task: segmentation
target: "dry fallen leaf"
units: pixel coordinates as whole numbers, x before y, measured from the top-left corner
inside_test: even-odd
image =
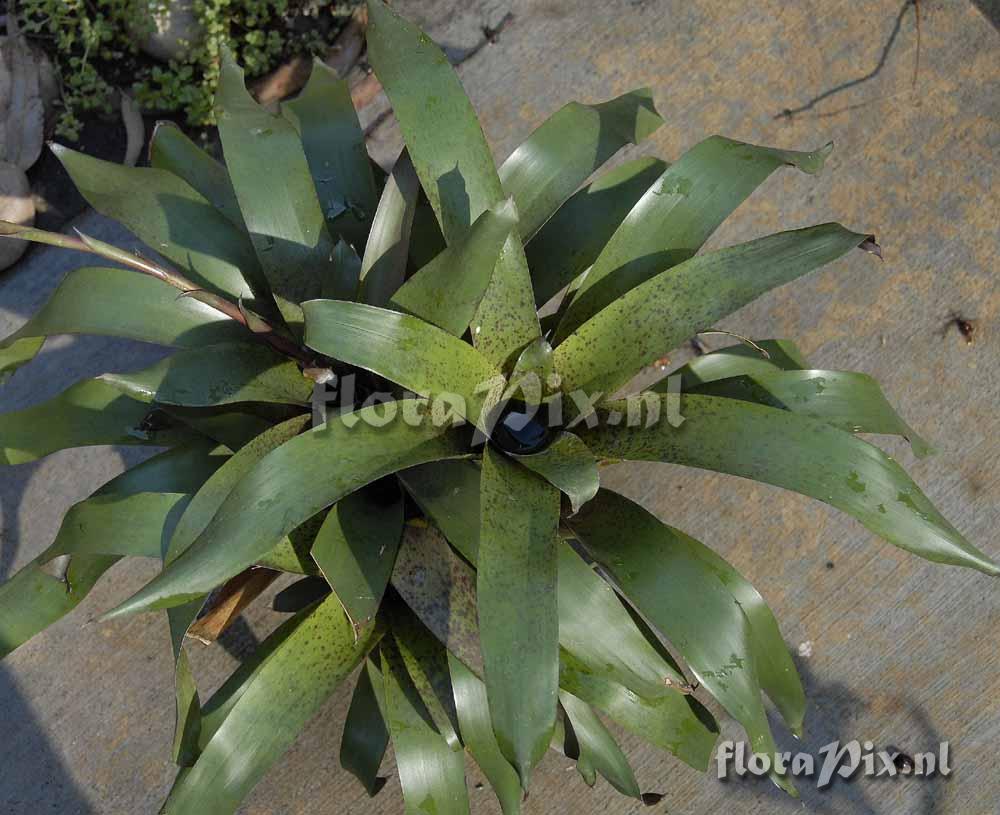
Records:
[[[30,46],[15,28],[8,36],[0,37],[0,159],[26,171],[39,157],[44,141],[46,100],[50,101],[55,82],[51,65],[44,54]]]

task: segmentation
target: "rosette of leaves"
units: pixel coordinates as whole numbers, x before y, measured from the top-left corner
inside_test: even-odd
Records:
[[[804,691],[771,610],[746,578],[707,547],[600,484],[600,465],[610,461],[656,461],[732,474],[794,490],[841,509],[889,542],[928,559],[997,575],[998,567],[943,518],[898,464],[858,434],[902,434],[921,455],[928,448],[890,407],[876,383],[864,374],[811,369],[790,340],[766,340],[709,353],[681,369],[681,395],[668,385],[629,395],[628,382],[665,353],[754,298],[859,248],[877,251],[872,236],[827,223],[708,252],[698,251],[716,228],[770,173],[786,165],[816,173],[828,150],[800,153],[709,137],[672,163],[643,157],[587,179],[626,144],[640,141],[662,124],[645,89],[596,105],[569,103],[544,122],[498,169],[452,66],[425,35],[375,0],[370,3],[369,56],[399,120],[407,148],[386,177],[370,163],[346,86],[318,64],[305,91],[274,116],[251,100],[238,67],[226,60],[216,104],[226,166],[204,155],[174,127],[157,129],[149,168],[126,168],[57,148],[72,178],[96,209],[119,220],[163,257],[139,257],[94,240],[6,226],[9,235],[81,249],[110,262],[72,271],[37,315],[0,345],[0,369],[8,372],[29,361],[49,334],[86,333],[128,337],[177,349],[151,368],[80,382],[49,402],[0,417],[0,453],[12,465],[68,447],[127,443],[164,449],[71,508],[53,545],[0,589],[0,648],[6,654],[72,609],[119,558],[163,558],[159,576],[106,616],[156,611],[169,619],[176,667],[176,780],[163,812],[232,813],[337,687],[354,676],[353,695],[340,749],[341,761],[374,795],[384,754],[391,739],[408,812],[467,813],[464,751],[481,767],[506,813],[518,812],[534,766],[551,747],[572,757],[588,784],[599,774],[624,794],[648,801],[606,722],[623,727],[695,768],[705,770],[718,730],[700,695],[742,724],[755,751],[774,752],[764,695],[796,734],[804,721]],[[183,645],[186,634],[210,640],[282,570],[304,576],[275,600],[292,614],[210,699],[201,699]],[[318,425],[309,406],[318,383],[335,395]],[[558,308],[540,321],[539,308],[561,292]]]

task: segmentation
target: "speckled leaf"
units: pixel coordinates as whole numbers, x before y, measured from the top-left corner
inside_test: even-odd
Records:
[[[608,780],[614,788],[624,795],[641,800],[641,792],[629,762],[616,741],[589,705],[566,691],[560,691],[559,699],[567,718],[567,733],[571,733],[578,749],[577,766],[588,785],[593,786],[595,770]]]
[[[698,385],[730,377],[760,373],[767,374],[779,371],[802,370],[810,367],[804,356],[793,341],[785,339],[755,340],[756,345],[768,352],[767,359],[758,351],[745,344],[738,344],[719,349],[693,358],[675,371],[673,375],[681,377],[681,390],[686,391]],[[652,389],[657,392],[665,392],[666,382],[656,384]]]
[[[406,527],[391,579],[392,586],[406,604],[447,649],[478,675],[482,675],[482,657],[480,649],[475,592],[476,577],[473,569],[452,549],[437,528],[411,521]]]
[[[379,483],[348,495],[331,508],[313,543],[311,554],[330,586],[341,602],[354,628],[359,633],[373,623],[391,574],[403,531],[403,496],[394,482],[386,485]]]
[[[969,542],[943,517],[898,464],[873,445],[821,421],[753,403],[711,396],[682,395],[678,412],[685,420],[678,429],[663,421],[647,429],[601,426],[582,435],[595,455],[614,459],[663,461],[733,474],[792,490],[823,501],[851,515],[888,542],[933,561],[974,568],[991,575],[1000,575],[997,565]]]
[[[122,269],[87,267],[70,272],[42,308],[20,329],[0,342],[0,379],[32,359],[40,349],[46,336],[54,334],[91,334],[126,338],[163,345],[197,349],[209,343],[250,340],[245,328],[208,305],[189,297],[178,299],[177,290],[156,279]]]
[[[522,215],[520,234],[526,242],[577,189],[582,182],[626,144],[638,144],[663,124],[653,105],[651,90],[642,88],[593,106],[571,101],[544,121],[500,166],[499,174],[505,193],[513,196]]]
[[[363,408],[293,438],[266,455],[239,481],[205,529],[187,551],[135,595],[112,611],[109,616],[182,604],[202,594],[256,562],[297,526],[357,489],[399,469],[430,461],[468,455],[461,434],[423,422],[416,427],[399,420],[380,427],[385,407]],[[324,464],[323,478],[316,478],[317,461]],[[343,420],[345,416],[358,422],[349,428]]]
[[[449,653],[448,658],[455,703],[463,741],[469,752],[486,777],[497,796],[504,815],[520,815],[522,791],[517,773],[500,751],[492,727],[485,685],[453,654]]]
[[[699,771],[706,770],[718,733],[718,727],[709,711],[691,696],[675,691],[653,700],[646,699],[618,684],[590,673],[577,659],[563,651],[561,655],[560,686],[588,704],[601,710],[623,727],[652,744],[669,752]]]
[[[392,104],[406,144],[425,193],[439,221],[448,246],[459,240],[479,215],[505,197],[491,153],[473,109],[444,53],[424,34],[378,0],[370,0],[368,37],[369,59]],[[473,321],[474,342],[492,364],[503,367],[511,355],[540,334],[522,243],[512,234],[507,240],[493,276]]]
[[[508,199],[496,206],[483,212],[465,234],[414,275],[392,296],[391,303],[394,308],[410,313],[436,325],[457,336],[463,335],[472,321],[491,279],[502,248],[517,223],[517,212],[512,200]]]
[[[810,153],[787,151],[747,144],[713,135],[692,148],[672,164],[636,204],[594,263],[558,328],[553,343],[557,344],[605,307],[641,283],[694,256],[719,225],[777,168],[788,164],[810,173],[819,172],[832,146]]]
[[[834,260],[868,240],[871,236],[851,232],[836,224],[823,225],[781,233],[695,257],[646,280],[597,313],[555,348],[555,365],[563,379],[562,389],[612,392],[629,381],[640,370],[696,332],[711,327],[713,323],[775,287],[788,282]]]
[[[360,274],[359,300],[374,306],[387,307],[390,299],[404,282],[409,252],[411,231],[420,188],[419,181],[408,152],[404,149],[397,160],[387,180],[378,204],[364,252]]]
[[[253,301],[256,296],[267,302],[267,288],[249,238],[245,231],[236,226],[184,180],[170,172],[154,168],[130,167],[102,160],[57,145],[52,148],[79,191],[96,210],[122,224],[158,253],[173,262],[190,279],[200,286],[237,298]],[[254,309],[267,307],[247,303]]]
[[[714,566],[692,552],[697,544],[679,531],[665,525],[638,505],[610,491],[602,491],[582,513],[568,523],[591,555],[602,565],[642,615],[676,646],[697,679],[746,730],[753,752],[773,755],[776,749],[763,704],[747,616]],[[793,789],[786,783],[782,784],[790,793]]]
[[[312,392],[312,382],[304,377],[296,364],[265,346],[242,343],[226,343],[179,351],[142,370],[129,373],[111,373],[102,375],[99,380],[108,383],[135,400],[192,407],[204,407],[241,402],[264,402],[299,405],[308,405]]]
[[[443,394],[458,395],[465,404],[454,406],[460,416],[477,423],[485,421],[486,411],[492,406],[490,390],[499,374],[474,348],[444,331],[413,316],[362,304],[328,300],[307,302],[304,306],[307,345],[324,354],[352,365],[370,370],[420,395],[434,399]]]
[[[786,410],[823,421],[845,431],[904,436],[908,439],[916,456],[925,457],[934,450],[899,416],[889,403],[877,382],[869,376],[861,373],[812,369],[749,374],[717,380],[695,387],[687,392],[743,400]]]
[[[606,677],[638,694],[652,698],[663,695],[671,686],[681,687],[687,684],[683,677],[658,654],[637,627],[608,584],[583,562],[567,543],[561,541],[558,545],[558,595],[559,635],[561,647],[587,664],[587,670]],[[480,471],[473,463],[441,461],[401,472],[399,478],[420,507],[442,531],[450,543],[474,566],[478,562],[480,523]],[[452,643],[473,640],[475,634],[466,623],[449,630],[446,619],[465,619],[464,584],[475,587],[471,569],[463,573],[461,563],[432,585],[428,578],[426,592],[432,598],[449,587],[449,603],[435,605],[429,600],[422,604],[437,612],[442,621],[435,628],[418,610],[418,614],[432,630],[442,629],[447,633],[446,645],[476,672],[479,663],[466,656],[470,649],[459,651]],[[447,562],[446,553],[421,552],[420,561],[432,562],[435,557]],[[418,582],[419,574],[411,582]]]
[[[0,414],[0,465],[12,465],[32,461],[66,448],[96,445],[126,445],[169,446],[197,436],[193,431],[148,405],[125,396],[117,388],[97,380],[86,380],[72,386],[57,396],[43,403],[17,411]]]
[[[355,642],[351,627],[335,597],[331,596],[308,611],[297,625],[263,662],[201,754],[194,766],[181,774],[162,809],[164,815],[201,814],[208,812],[218,815],[235,812],[242,800],[289,747],[338,686],[354,669],[378,639],[373,631],[362,641]]]
[[[149,159],[152,167],[171,172],[186,182],[233,224],[245,233],[246,227],[226,168],[193,142],[175,123],[166,120],[157,122],[149,147]]]
[[[557,491],[549,484],[487,446],[484,452],[481,482],[481,526],[477,572],[477,589],[480,633],[485,678],[494,730],[502,752],[517,770],[523,787],[527,788],[531,771],[547,750],[555,721],[558,680],[558,610],[557,599],[559,499]]]
[[[526,257],[530,269],[536,303],[540,308],[594,263],[601,251],[634,205],[669,165],[657,158],[645,157],[627,162],[602,174],[567,200],[525,246]]]
[[[452,750],[460,751],[463,746],[458,733],[459,728],[446,651],[444,647],[397,597],[388,602],[387,624],[392,633],[395,644],[408,674],[424,705],[435,728]]]
[[[292,124],[282,117],[273,115],[257,104],[245,88],[243,71],[224,53],[215,105],[219,131],[230,177],[259,262],[283,317],[295,331],[300,329],[302,320],[299,303],[322,295],[324,281],[335,273],[331,258],[335,244],[328,231],[301,141]],[[353,289],[340,296],[354,297]]]
[[[384,681],[381,672],[369,657],[362,668],[355,687],[345,723],[340,749],[340,765],[359,780],[370,797],[374,797],[385,784],[385,779],[378,776],[378,771],[383,759],[389,740],[388,728],[385,720]]]
[[[316,58],[309,80],[297,98],[282,105],[283,113],[293,124],[299,134],[315,185],[319,201],[331,234],[338,234],[359,249],[364,246],[377,204],[377,193],[365,141],[346,81],[340,79],[335,71]]]
[[[571,512],[575,513],[598,492],[600,479],[596,460],[578,436],[566,431],[559,433],[555,439],[541,452],[528,455],[514,456],[518,462],[542,477],[568,497],[571,505]]]
[[[400,777],[406,815],[426,815],[430,813],[446,813],[450,815],[469,815],[468,795],[465,783],[465,765],[463,752],[451,750],[443,738],[428,722],[429,716],[394,644],[387,641],[382,644],[382,668],[385,684],[385,707]]]

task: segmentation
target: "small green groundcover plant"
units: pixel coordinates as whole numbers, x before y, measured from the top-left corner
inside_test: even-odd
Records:
[[[372,795],[391,738],[408,813],[468,813],[464,751],[479,765],[506,813],[518,813],[534,767],[550,747],[570,755],[589,784],[600,774],[622,793],[648,802],[602,716],[704,771],[719,730],[696,687],[744,727],[754,752],[776,750],[762,698],[766,694],[792,732],[802,732],[803,688],[771,610],[750,583],[715,552],[599,483],[602,464],[652,460],[728,473],[797,491],[839,508],[888,541],[925,558],[997,575],[999,569],[943,518],[899,465],[857,433],[902,434],[919,454],[929,452],[865,374],[812,369],[787,339],[738,345],[694,359],[665,385],[614,399],[645,366],[754,298],[859,248],[878,251],[872,237],[829,222],[698,254],[712,232],[771,172],[785,165],[816,173],[828,150],[801,154],[711,136],[671,163],[640,157],[583,183],[624,145],[641,140],[662,124],[645,89],[596,105],[569,103],[544,122],[498,169],[462,86],[438,46],[377,0],[371,0],[368,52],[400,123],[407,147],[387,178],[371,165],[346,86],[318,63],[304,92],[274,116],[252,101],[236,63],[225,59],[215,105],[226,166],[209,158],[172,126],[157,129],[150,168],[125,168],[57,147],[73,180],[96,209],[122,222],[165,260],[143,257],[91,240],[5,225],[5,234],[80,249],[121,265],[76,269],[23,328],[0,344],[0,371],[30,361],[49,334],[82,333],[123,336],[178,349],[148,369],[82,381],[45,404],[0,416],[0,454],[12,465],[76,445],[129,444],[166,448],[71,507],[53,545],[0,589],[0,651],[8,653],[71,610],[118,559],[133,556],[163,558],[163,571],[105,617],[160,609],[169,621],[176,668],[176,780],[164,813],[232,813],[339,685],[357,675],[339,756]],[[278,570],[304,576],[278,597],[292,613],[206,702],[201,700],[182,642],[251,600]],[[558,308],[540,321],[538,308],[566,289]]]
[[[203,35],[186,46],[183,55],[164,64],[141,54],[140,43],[155,30],[155,14],[168,14],[170,0],[101,0],[95,3],[78,0],[16,0],[21,29],[48,52],[58,70],[62,87],[62,107],[56,123],[56,134],[64,139],[77,140],[86,116],[112,113],[116,87],[129,91],[144,110],[182,113],[190,126],[201,127],[213,124],[213,98],[218,82],[221,50],[228,49],[239,59],[250,76],[260,76],[295,54],[320,54],[327,49],[329,36],[350,14],[357,2],[322,3],[322,14],[310,13],[314,4],[300,0],[192,0],[191,11]]]

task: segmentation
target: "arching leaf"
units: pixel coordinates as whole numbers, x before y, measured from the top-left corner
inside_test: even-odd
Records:
[[[669,167],[637,203],[605,247],[582,283],[557,330],[553,342],[560,342],[598,312],[641,283],[692,257],[723,221],[777,168],[788,164],[810,173],[818,173],[833,145],[808,153],[755,146],[713,135],[695,146]]]
[[[854,233],[836,224],[823,225],[781,233],[695,257],[656,275],[628,291],[574,331],[555,350],[555,365],[563,380],[563,389],[612,392],[629,381],[636,373],[687,338],[768,291],[812,271],[870,240],[870,236]]]
[[[10,373],[29,361],[38,353],[46,337],[53,334],[91,334],[126,338],[168,346],[198,348],[210,343],[252,341],[246,328],[204,303],[190,297],[178,298],[177,290],[160,281],[137,273],[115,268],[84,267],[73,271],[61,283],[43,307],[20,329],[0,342],[0,383]]]
[[[521,213],[520,234],[526,242],[577,189],[582,182],[626,144],[637,144],[659,128],[662,122],[654,107],[650,89],[641,88],[602,103],[590,105],[570,102],[548,118],[499,167],[500,180],[506,193],[513,196]]]
[[[179,605],[197,597],[256,562],[297,526],[357,489],[399,469],[429,461],[467,455],[463,436],[425,421],[413,426],[401,420],[384,423],[384,409],[362,408],[294,438],[267,454],[240,480],[192,546],[145,587],[106,616],[116,616],[137,611]],[[326,464],[322,479],[315,476],[316,461]],[[402,409],[406,400],[387,405]]]
[[[935,508],[902,468],[878,448],[824,422],[758,404],[711,396],[682,395],[678,411],[684,420],[679,428],[662,421],[647,429],[616,427],[604,424],[582,435],[594,454],[612,459],[663,461],[738,475],[808,495],[848,513],[890,543],[932,561],[970,567],[991,575],[1000,575],[1000,568],[988,557],[967,541]]]

